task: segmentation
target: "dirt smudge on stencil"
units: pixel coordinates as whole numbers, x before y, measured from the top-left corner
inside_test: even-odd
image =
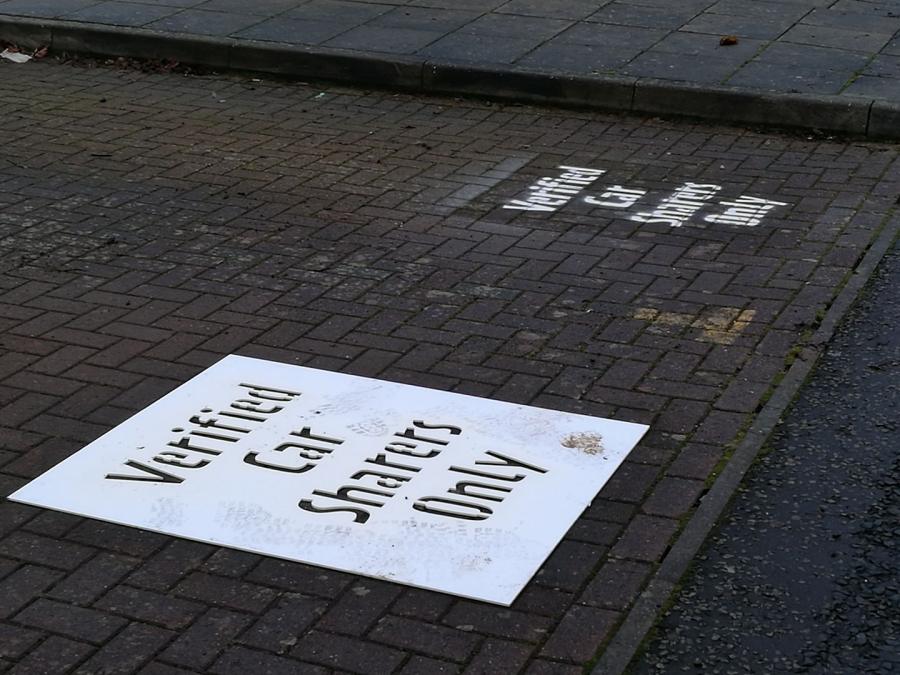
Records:
[[[379,436],[387,434],[390,430],[386,424],[377,418],[371,419],[349,425],[348,428],[355,433],[365,436]]]
[[[564,447],[578,449],[587,454],[592,455],[604,453],[603,438],[599,433],[589,432],[583,432],[581,433],[572,433],[568,434],[562,438],[561,443]]]

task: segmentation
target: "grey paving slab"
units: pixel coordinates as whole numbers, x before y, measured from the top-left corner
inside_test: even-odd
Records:
[[[326,46],[338,48],[359,50],[363,49],[379,52],[401,54],[411,54],[440,39],[444,34],[439,31],[431,31],[406,28],[395,28],[368,26],[361,26],[346,32],[326,42]]]
[[[882,53],[892,55],[900,55],[900,35],[898,35],[881,50]]]
[[[243,0],[207,0],[200,5],[196,5],[197,9],[213,11],[264,16],[275,15],[297,6],[297,0],[254,0],[250,2]]]
[[[852,80],[841,92],[843,94],[860,96],[888,100],[895,100],[900,89],[900,78],[875,77],[862,75]]]
[[[845,69],[862,70],[867,64],[872,56],[865,53],[830,48],[818,46],[778,42],[770,44],[755,58],[753,62],[768,63],[776,63],[791,66],[814,68],[822,70],[840,70]]]
[[[682,8],[698,12],[703,10],[710,6],[716,0],[683,0],[676,4]],[[633,0],[634,4],[643,6],[664,8],[669,7],[673,4],[668,0]],[[621,0],[624,2],[631,2],[632,0]]]
[[[574,22],[566,20],[531,17],[519,17],[510,15],[492,14],[486,14],[462,27],[461,32],[475,35],[513,37],[546,40],[572,26]]]
[[[732,35],[742,38],[751,38],[771,40],[777,38],[794,25],[794,19],[784,16],[748,16],[707,12],[700,14],[682,27],[682,31],[716,34],[721,36]]]
[[[710,34],[681,31],[670,33],[652,46],[648,53],[655,52],[680,55],[705,55],[717,61],[727,61],[739,64],[751,59],[760,49],[764,45],[763,41],[746,38],[733,45],[723,46],[720,42],[721,36],[716,34]]]
[[[148,5],[172,7],[185,8],[195,7],[202,4],[207,0],[140,0],[140,4]]]
[[[864,32],[824,26],[816,26],[804,24],[798,24],[789,29],[781,38],[782,41],[863,52],[876,52],[886,45],[890,40],[892,36],[882,33]]]
[[[354,21],[360,24],[372,19],[391,10],[391,6],[368,3],[348,2],[338,0],[314,0],[305,4],[300,5],[278,16],[277,19],[291,19],[325,21]]]
[[[110,1],[92,5],[64,16],[68,20],[102,23],[124,26],[142,26],[181,11],[181,8],[161,5],[150,5]]]
[[[896,6],[894,11],[887,14],[876,12],[870,12],[864,13],[838,10],[833,8],[819,8],[812,11],[803,18],[800,23],[821,26],[826,26],[848,30],[855,30],[863,32],[894,34],[900,27],[900,6]]]
[[[880,54],[872,59],[867,65],[863,73],[865,75],[890,78],[900,78],[900,55],[896,55]]]
[[[696,7],[672,6],[654,6],[636,5],[629,2],[613,2],[606,6],[589,17],[588,21],[608,24],[672,30],[677,29],[691,20],[698,15],[699,11]]]
[[[439,81],[464,93],[494,93],[498,96],[572,103],[608,100],[607,89],[634,88],[641,77],[653,79],[654,112],[662,112],[668,90],[673,114],[684,111],[684,93],[697,85],[714,97],[718,85],[767,99],[761,109],[770,109],[769,97],[804,95],[853,97],[900,103],[900,91],[893,91],[893,79],[900,78],[895,56],[900,58],[900,0],[593,0],[192,0],[0,0],[0,38],[27,47],[51,43],[60,49],[160,58],[168,53],[177,60],[215,67],[266,65],[262,70],[309,78],[317,74],[385,86],[415,87],[427,90]],[[716,114],[742,120],[741,107],[729,106],[724,98]],[[821,102],[823,115],[836,103],[812,98],[802,104]],[[633,110],[636,95],[615,97]],[[465,85],[466,72],[480,80],[477,87]],[[800,122],[805,118],[800,106],[788,118]],[[724,36],[737,36],[736,44],[722,46]],[[284,50],[283,65],[278,66],[278,49]],[[454,63],[466,66],[452,75]]]
[[[299,19],[280,18],[267,20],[231,34],[235,37],[254,40],[286,43],[293,44],[318,45],[357,26],[355,22],[301,20]]]
[[[485,11],[484,12],[497,10],[508,2],[508,0],[453,0],[452,5],[452,9]],[[451,7],[451,3],[446,0],[416,0],[413,2],[401,0],[395,2],[392,0],[377,0],[378,4],[394,5],[411,4],[420,7],[446,8]]]
[[[149,27],[158,31],[187,33],[200,35],[221,36],[226,36],[254,24],[262,22],[260,17],[251,15],[188,9],[150,24]]]
[[[470,23],[481,16],[481,12],[458,10],[409,7],[397,7],[367,22],[367,27],[390,28],[396,28],[412,30],[450,32]]]
[[[888,17],[897,17],[897,8],[895,0],[872,1],[868,0],[838,0],[833,4],[828,5],[829,9],[836,11],[845,11],[855,13],[871,13]]]
[[[9,0],[0,6],[0,12],[23,16],[54,18],[58,18],[93,5],[97,4],[96,0]]]
[[[787,64],[754,62],[746,65],[729,78],[728,84],[772,91],[783,91],[786,87],[789,93],[801,92],[823,94],[839,94],[855,76],[853,70],[828,70],[797,66]]]
[[[714,60],[703,54],[681,54],[658,51],[644,52],[624,67],[623,72],[627,75],[669,80],[690,80],[694,82],[713,84],[723,82],[740,67],[740,60]]]
[[[668,33],[663,30],[646,28],[584,23],[578,23],[565,30],[553,38],[550,42],[602,46],[613,48],[619,48],[636,54],[654,45],[664,38]]]
[[[745,0],[719,0],[706,9],[707,13],[741,16],[749,16],[763,18],[786,18],[794,22],[798,21],[814,9],[813,5],[803,2],[797,3],[778,0],[749,2]]]
[[[491,39],[473,39],[473,35],[457,32],[443,37],[418,51],[417,54],[429,59],[436,59],[452,61],[463,61],[469,63],[487,63],[510,64],[535,49],[536,44],[534,40],[526,38],[515,38],[491,37]]]
[[[518,15],[551,18],[581,20],[597,12],[598,5],[603,3],[596,0],[511,0],[498,8],[498,12]]]
[[[609,72],[624,65],[635,54],[619,47],[611,48],[598,45],[573,44],[554,40],[539,47],[517,62],[522,65],[554,71],[560,71],[580,74],[587,73]]]

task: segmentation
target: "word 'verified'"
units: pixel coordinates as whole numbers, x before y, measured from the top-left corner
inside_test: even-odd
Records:
[[[504,205],[502,208],[528,211],[551,212],[556,210],[567,203],[606,172],[602,170],[562,165],[557,167],[564,172],[557,178],[549,177],[542,177],[527,189],[531,192],[522,200],[512,200]]]

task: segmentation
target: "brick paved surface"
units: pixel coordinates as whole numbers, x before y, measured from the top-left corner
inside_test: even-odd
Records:
[[[584,75],[616,75],[693,83],[698,85],[723,84],[744,90],[846,95],[900,102],[900,6],[893,0],[685,0],[675,3],[662,0],[279,0],[136,0],[0,0],[0,16],[60,19],[89,26],[114,26],[142,28],[161,33],[229,38],[235,41],[307,46],[367,53],[409,55],[437,63],[464,63]],[[738,43],[720,46],[722,36],[734,36]]]
[[[577,673],[590,664],[647,581],[736,438],[894,208],[900,191],[897,147],[815,140],[684,124],[234,79],[145,74],[44,64],[0,65],[0,480],[6,495],[229,352],[652,425],[651,430],[509,609],[4,502],[0,508],[0,673],[294,673]],[[723,201],[747,194],[785,203],[753,228],[695,218],[683,227],[635,222],[621,212],[575,200],[553,213],[500,208],[562,164],[607,170],[596,183],[645,190],[651,206],[685,183],[720,185]]]

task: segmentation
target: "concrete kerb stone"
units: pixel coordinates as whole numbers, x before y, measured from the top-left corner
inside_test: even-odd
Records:
[[[870,113],[867,135],[874,139],[897,140],[900,136],[900,103],[896,103],[887,101],[875,101],[872,105]]]
[[[52,50],[100,55],[174,59],[186,64],[251,71],[444,94],[476,95],[492,98],[584,107],[643,114],[688,116],[712,121],[765,125],[845,133],[889,140],[900,139],[900,108],[897,104],[854,97],[756,92],[716,86],[617,76],[579,76],[550,71],[489,67],[462,63],[426,61],[414,56],[400,56],[175,33],[163,33],[146,29],[13,17],[0,17],[0,38],[29,48],[48,44]]]
[[[747,432],[734,454],[662,561],[656,573],[636,601],[595,665],[591,675],[617,675],[624,673],[659,616],[660,612],[734,495],[748,469],[752,465],[766,441],[810,374],[841,320],[849,310],[900,232],[900,215],[895,214],[889,218],[857,269],[829,308],[818,329],[793,364]]]
[[[233,69],[315,79],[357,83],[363,85],[392,87],[417,90],[421,88],[423,66],[421,60],[407,57],[389,55],[379,56],[343,50],[332,50],[259,42],[242,41],[232,44],[228,66]]]
[[[206,38],[202,36],[180,35],[146,32],[137,33],[110,31],[103,27],[80,26],[74,29],[54,28],[51,49],[60,52],[97,54],[107,56],[159,59],[167,59],[215,68],[228,68],[232,41],[220,38]]]
[[[34,49],[44,46],[50,46],[52,41],[53,28],[42,21],[26,19],[11,19],[7,17],[0,16],[0,39],[26,49]]]
[[[872,101],[864,98],[807,94],[791,94],[747,91],[727,87],[670,82],[662,80],[641,79],[636,82],[633,111],[662,115],[681,115],[712,120],[724,120],[770,126],[800,128],[847,133],[862,136],[866,135]],[[896,129],[894,137],[900,137],[900,129]]]
[[[620,77],[608,77],[600,78],[575,76],[557,72],[521,69],[513,67],[502,69],[457,63],[442,63],[430,62],[425,65],[423,76],[423,90],[434,93],[475,95],[493,98],[582,106],[615,111],[629,111],[632,107],[636,78]]]

